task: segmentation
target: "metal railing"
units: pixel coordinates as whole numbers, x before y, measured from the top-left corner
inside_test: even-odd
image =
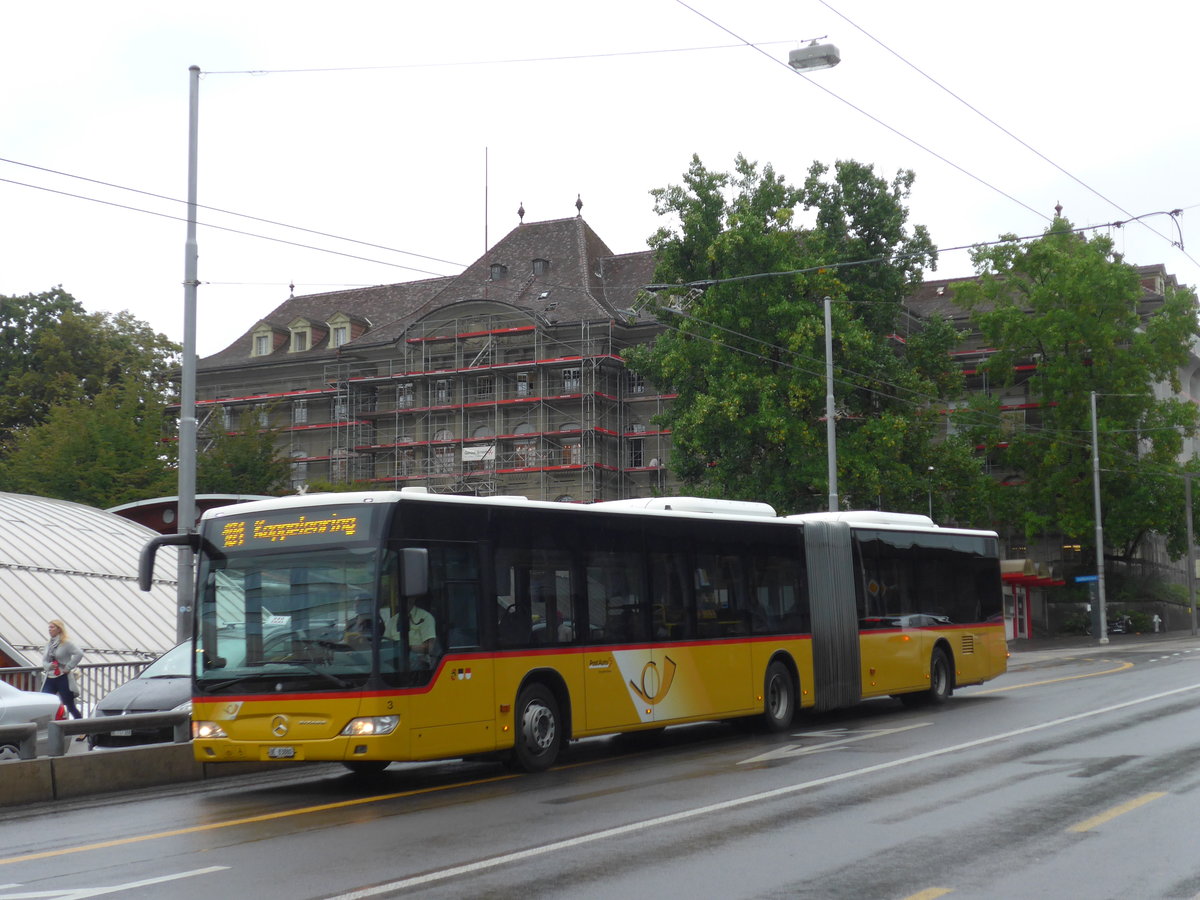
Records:
[[[105,694],[124,683],[136,677],[149,665],[150,661],[81,664],[74,672],[80,689],[76,697],[76,705],[83,713],[91,709]],[[43,681],[43,671],[41,666],[0,668],[0,679],[25,691],[40,691]]]

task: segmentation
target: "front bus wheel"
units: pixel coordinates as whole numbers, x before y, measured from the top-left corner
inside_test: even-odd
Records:
[[[552,692],[544,684],[534,683],[527,686],[520,692],[515,709],[515,741],[512,753],[512,766],[528,772],[544,771],[555,762],[563,741],[563,728],[557,701]]]
[[[343,765],[353,774],[360,777],[371,777],[379,775],[390,765],[390,761],[374,760],[359,760],[355,761],[343,761]]]

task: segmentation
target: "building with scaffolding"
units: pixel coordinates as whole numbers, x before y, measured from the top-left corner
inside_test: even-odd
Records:
[[[671,399],[624,366],[623,352],[632,345],[651,340],[661,327],[654,319],[631,312],[638,291],[653,278],[652,252],[614,255],[581,217],[520,225],[458,276],[289,298],[222,351],[200,361],[196,374],[200,451],[215,433],[270,428],[281,434],[280,448],[291,457],[291,484],[365,482],[383,487],[422,486],[431,491],[482,495],[519,494],[538,499],[587,502],[651,495],[669,489],[669,433],[654,426],[653,417]]]

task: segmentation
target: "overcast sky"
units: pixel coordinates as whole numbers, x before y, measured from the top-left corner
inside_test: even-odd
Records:
[[[694,152],[712,169],[728,170],[739,152],[801,183],[812,160],[857,159],[889,178],[901,167],[916,171],[910,211],[943,249],[990,240],[1003,233],[1040,234],[1058,202],[1075,225],[1098,225],[1181,208],[1178,223],[1161,214],[1110,232],[1131,263],[1162,263],[1186,285],[1200,282],[1200,123],[1187,102],[1197,91],[1191,12],[1175,0],[1012,0],[1004,4],[878,0],[610,0],[602,4],[525,0],[425,4],[390,2],[74,2],[4,4],[0,71],[0,295],[40,292],[60,284],[91,311],[128,311],[178,342],[182,340],[189,65],[200,66],[199,203],[308,231],[201,210],[197,349],[203,357],[225,347],[288,296],[290,283],[298,294],[457,273],[517,225],[519,205],[530,222],[573,216],[578,194],[584,218],[616,254],[641,250],[660,223],[648,191],[679,181]],[[842,51],[839,67],[802,78],[785,65],[789,50],[822,35]],[[970,274],[966,252],[946,249],[934,278]]]

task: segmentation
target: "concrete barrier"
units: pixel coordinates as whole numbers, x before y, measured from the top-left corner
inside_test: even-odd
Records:
[[[16,746],[20,760],[26,760],[36,758],[37,725],[33,723],[23,723],[14,725],[0,726],[0,745],[7,746]]]
[[[282,764],[265,762],[211,764],[196,762],[191,743],[167,743],[92,752],[70,753],[64,756],[21,760],[0,761],[0,807],[45,802],[173,784],[180,784],[263,771],[277,772],[303,763]]]
[[[146,728],[153,729],[171,726],[176,744],[190,741],[191,721],[189,712],[169,711],[165,712],[140,713],[92,718],[69,719],[48,723],[48,752],[50,756],[63,756],[66,752],[70,736],[106,733],[130,729]]]

